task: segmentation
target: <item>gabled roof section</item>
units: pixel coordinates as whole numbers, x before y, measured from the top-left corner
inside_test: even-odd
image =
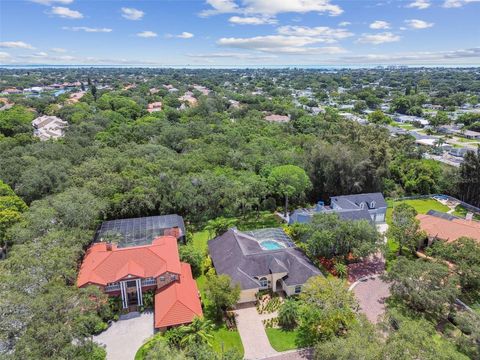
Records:
[[[336,196],[331,198],[332,203],[336,203],[340,207],[343,209],[358,209],[361,203],[365,203],[368,209],[373,209],[387,207],[386,201],[381,193],[377,192],[378,193],[369,193],[348,195]],[[372,208],[371,206],[373,201],[374,205]]]
[[[226,274],[230,276],[233,283],[240,285],[241,289],[254,289],[260,287],[256,278],[273,273],[279,274],[284,273],[288,273],[287,284],[302,284],[312,276],[321,275],[321,273],[305,256],[301,251],[293,247],[280,248],[276,250],[266,250],[261,247],[256,239],[236,229],[230,229],[220,236],[208,242],[209,252],[216,270],[218,274]]]
[[[149,245],[125,248],[119,248],[113,244],[99,243],[93,244],[87,251],[82,263],[77,281],[79,287],[89,284],[96,284],[104,286],[110,283],[116,282],[130,275],[141,278],[157,277],[167,271],[173,273],[180,274],[181,270],[176,237],[164,236],[156,239]]]
[[[454,241],[461,237],[467,237],[475,239],[476,241],[480,243],[480,222],[455,218],[451,220],[435,216],[424,214],[420,214],[416,217],[420,222],[421,229],[425,231],[429,237],[433,237],[450,242]]]
[[[155,307],[154,324],[155,328],[160,328],[188,323],[192,321],[194,317],[201,317],[203,314],[196,284],[192,276],[190,264],[185,263],[181,263],[181,271],[180,280],[172,283],[166,288],[159,289],[155,295]]]

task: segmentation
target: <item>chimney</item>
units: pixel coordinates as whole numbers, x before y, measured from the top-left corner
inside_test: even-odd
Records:
[[[106,246],[106,250],[108,251],[112,251],[112,244],[111,243],[107,243]]]
[[[474,220],[473,219],[473,214],[472,212],[468,212],[465,217],[465,220],[470,221]]]

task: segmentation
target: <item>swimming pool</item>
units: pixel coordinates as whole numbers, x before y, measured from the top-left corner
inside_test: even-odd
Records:
[[[282,249],[286,247],[280,243],[276,241],[270,240],[260,241],[260,246],[266,250],[273,250]]]

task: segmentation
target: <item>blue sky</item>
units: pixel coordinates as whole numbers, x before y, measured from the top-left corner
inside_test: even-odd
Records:
[[[445,65],[480,64],[480,0],[347,0],[141,0],[0,0],[0,64],[104,64],[137,65],[272,65],[375,64],[436,64]]]

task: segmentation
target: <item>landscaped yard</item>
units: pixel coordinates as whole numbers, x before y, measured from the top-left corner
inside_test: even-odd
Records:
[[[414,207],[419,214],[426,214],[430,210],[436,210],[442,212],[446,212],[450,209],[436,200],[431,198],[425,199],[413,199],[403,200],[399,201],[387,200],[387,207],[388,205],[386,216],[386,220],[387,224],[391,225],[392,217],[393,207],[401,203],[406,203]]]
[[[277,328],[266,328],[266,333],[271,345],[276,351],[281,352],[289,350],[297,349],[297,341],[298,331],[295,330],[291,331],[287,331]]]
[[[451,214],[462,218],[466,218],[465,217],[468,211],[466,208],[461,205],[457,205],[454,212]],[[480,221],[480,214],[474,214],[474,219]]]
[[[213,348],[219,353],[233,348],[238,350],[243,355],[244,351],[240,336],[237,330],[233,331],[228,330],[225,324],[217,324],[215,330],[211,333],[214,337],[212,343]],[[258,214],[254,213],[244,218],[235,218],[233,224],[241,230],[249,230],[270,227],[277,227],[281,225],[281,223],[273,213],[267,212],[262,212]],[[192,245],[206,254],[208,250],[208,242],[211,237],[211,233],[207,229],[193,233]],[[208,306],[209,303],[205,293],[206,276],[203,274],[196,278],[197,285],[201,294],[204,305]],[[208,319],[208,313],[204,310],[204,314]]]
[[[229,331],[223,323],[222,325],[216,328],[212,333],[213,336],[212,345],[215,351],[220,354],[225,351],[232,349],[236,349],[242,356],[244,353],[244,351],[241,339],[238,331]]]

